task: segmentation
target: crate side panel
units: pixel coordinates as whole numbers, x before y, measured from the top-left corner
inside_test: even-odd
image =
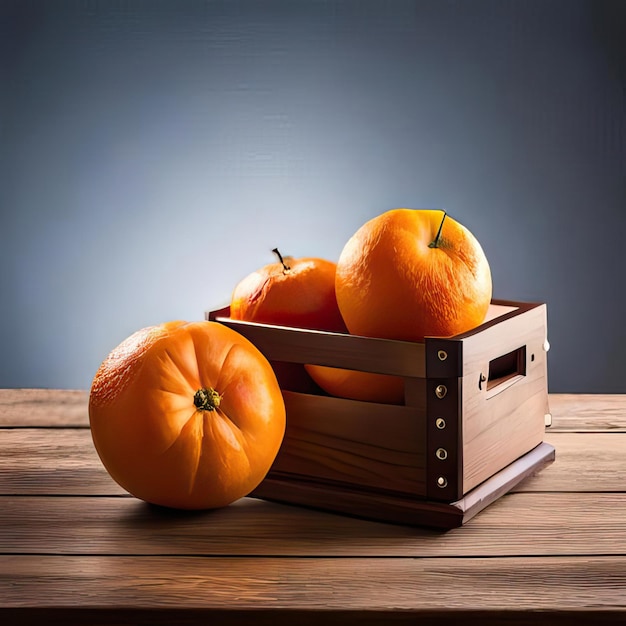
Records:
[[[467,492],[542,442],[545,430],[544,416],[547,410],[547,356],[545,346],[547,331],[545,306],[541,305],[502,322],[464,340],[463,349],[462,409],[463,491]],[[490,380],[490,370],[504,355],[511,355],[509,369],[499,378]]]
[[[417,377],[426,377],[424,343],[389,340],[313,330],[291,328],[239,321],[224,317],[218,316],[213,319],[237,331],[248,339],[270,360],[305,364],[306,363],[400,376]]]
[[[425,495],[425,414],[416,407],[392,406],[284,391],[287,414],[287,427],[283,443],[270,473],[301,477],[307,480],[322,480],[355,487],[359,489],[374,489],[420,496]]]

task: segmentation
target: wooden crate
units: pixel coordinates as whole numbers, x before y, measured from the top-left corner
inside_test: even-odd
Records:
[[[422,343],[380,339],[230,320],[228,307],[210,312],[205,317],[229,326],[251,340],[272,363],[281,386],[287,409],[287,429],[280,451],[268,475],[252,496],[383,521],[446,528],[460,526],[527,476],[554,461],[555,449],[542,440],[549,417],[547,385],[547,330],[546,305],[493,300],[485,323],[469,332],[449,338],[428,338]],[[398,406],[330,397],[315,385],[304,369],[304,363],[317,364],[399,376],[404,380],[404,403]]]

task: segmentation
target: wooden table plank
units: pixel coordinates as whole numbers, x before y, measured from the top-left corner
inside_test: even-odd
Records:
[[[312,613],[324,620],[331,610],[366,612],[371,611],[425,613],[448,615],[457,611],[495,611],[501,616],[526,610],[553,611],[626,609],[626,557],[484,559],[408,559],[386,558],[340,559],[260,558],[254,560],[226,557],[188,559],[179,557],[70,557],[66,556],[34,557],[0,556],[0,597],[5,598],[4,607],[75,607],[79,598],[81,607],[100,608],[128,607],[162,609],[182,606],[197,609],[251,610],[288,609]],[[477,584],[476,573],[480,572],[481,584]]]
[[[511,492],[528,491],[590,492],[617,492],[624,491],[626,484],[626,432],[586,432],[582,433],[564,432],[547,432],[544,440],[555,447],[556,457],[553,464],[533,476],[528,478],[515,487]]]
[[[0,389],[0,427],[88,427],[89,423],[88,414],[88,392],[81,390],[40,389]]]
[[[122,495],[127,494],[109,475],[100,460],[93,444],[90,430],[83,428],[74,429],[64,428],[53,429],[21,428],[19,429],[0,429],[0,495],[25,494],[70,495]]]
[[[505,496],[474,518],[470,524],[447,532],[379,523],[246,498],[220,510],[194,513],[167,510],[153,507],[132,498],[1,497],[2,522],[0,529],[0,554],[167,555],[215,556],[220,555],[308,556],[313,557],[348,556],[386,556],[409,557],[440,556],[457,557],[480,556],[588,555],[601,554],[626,555],[626,494],[581,494],[522,493]]]
[[[0,495],[24,494],[75,495],[122,495],[127,493],[110,478],[96,452],[88,429],[0,429]],[[556,447],[556,459],[553,464],[515,487],[513,491],[610,492],[624,490],[626,483],[626,432],[590,433],[552,432],[546,433],[546,441]]]
[[[549,401],[550,410],[553,417],[553,426],[549,430],[581,432],[590,431],[626,431],[626,395],[622,394],[549,394]]]

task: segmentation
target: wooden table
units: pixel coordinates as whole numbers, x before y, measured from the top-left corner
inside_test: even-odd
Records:
[[[262,624],[394,624],[402,622],[433,624],[519,624],[626,623],[626,395],[550,395],[553,423],[545,438],[556,447],[556,463],[528,479],[461,528],[445,532],[383,524],[245,498],[224,509],[199,513],[168,512],[129,497],[108,476],[94,451],[88,427],[86,392],[49,390],[0,390],[0,624],[190,624],[195,623]]]

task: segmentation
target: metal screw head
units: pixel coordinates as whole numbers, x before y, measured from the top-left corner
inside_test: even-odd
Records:
[[[436,427],[441,430],[445,429],[446,425],[446,423],[444,419],[442,418],[437,418],[435,422]]]
[[[437,479],[437,486],[441,488],[445,488],[446,487],[448,483],[447,479],[443,476],[439,476]]]
[[[440,361],[444,361],[446,360],[448,355],[446,351],[444,350],[439,350],[437,354],[438,357]]]
[[[437,449],[435,453],[437,458],[440,460],[445,460],[448,456],[447,450],[444,448],[442,448],[441,447]]]
[[[440,399],[444,398],[447,393],[447,388],[446,386],[441,384],[442,385],[438,385],[435,389],[435,392],[436,396]]]

